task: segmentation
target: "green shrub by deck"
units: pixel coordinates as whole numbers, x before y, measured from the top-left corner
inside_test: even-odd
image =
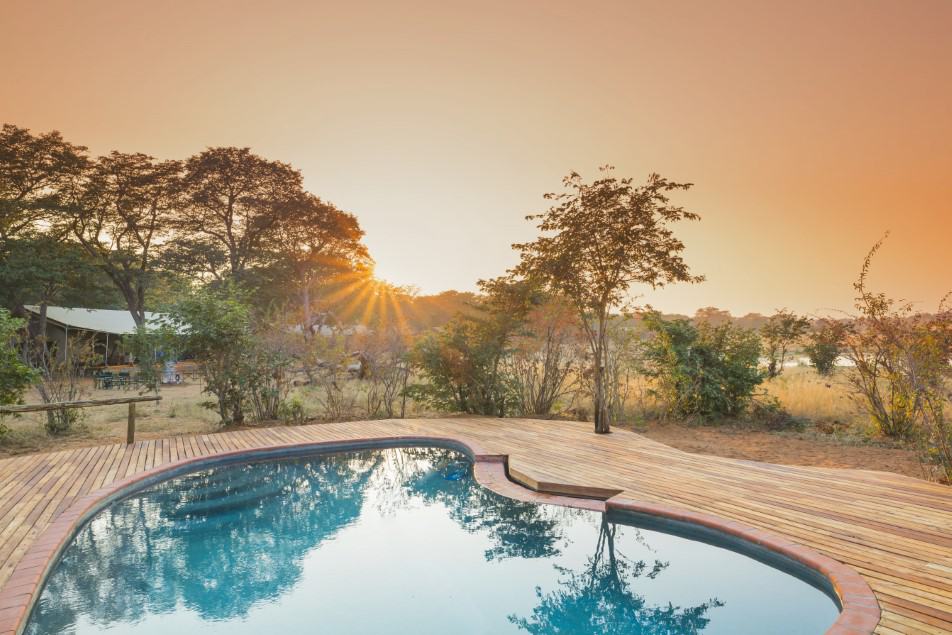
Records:
[[[746,412],[757,387],[766,378],[759,366],[761,349],[759,336],[755,332],[733,326],[729,323],[717,326],[702,323],[696,326],[684,319],[666,320],[656,313],[647,313],[643,322],[651,336],[643,343],[643,371],[657,381],[654,391],[670,413],[679,416],[698,416],[706,418],[737,417]]]
[[[20,356],[17,345],[20,333],[26,324],[24,320],[11,317],[10,313],[5,309],[0,309],[0,405],[9,405],[21,403],[23,395],[28,387],[36,380],[37,376],[36,372],[23,362]],[[0,420],[0,438],[8,431]]]

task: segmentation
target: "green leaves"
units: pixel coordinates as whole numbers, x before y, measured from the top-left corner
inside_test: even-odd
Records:
[[[610,312],[626,305],[631,285],[640,284],[655,288],[674,282],[700,282],[702,277],[692,275],[682,256],[684,245],[674,234],[669,224],[682,220],[699,220],[698,215],[670,203],[668,193],[691,188],[691,184],[674,182],[655,174],[650,175],[644,185],[634,186],[631,178],[614,178],[611,165],[600,168],[604,176],[588,184],[576,171],[563,178],[564,192],[544,195],[555,203],[544,213],[527,217],[538,222],[539,236],[535,241],[512,245],[521,252],[521,261],[510,273],[517,277],[534,281],[570,300],[577,310],[592,352],[596,432],[608,432],[611,415],[606,405],[610,387],[603,371],[608,365],[608,343],[605,335]]]
[[[579,174],[574,172],[564,179],[565,193],[545,195],[556,203],[547,211],[529,218],[537,221],[541,236],[533,242],[512,245],[523,255],[514,272],[524,277],[537,278],[576,301],[580,307],[597,312],[604,308],[621,306],[631,285],[638,283],[655,287],[674,282],[696,282],[702,279],[691,275],[681,255],[685,245],[675,237],[669,223],[681,220],[699,220],[699,215],[669,203],[668,192],[690,189],[691,184],[674,182],[655,174],[650,175],[644,185],[634,186],[631,179],[618,179],[611,175],[612,168],[608,165],[601,170],[606,176],[591,183],[584,182]]]
[[[241,424],[244,420],[244,407],[253,377],[252,354],[254,345],[250,307],[243,292],[231,285],[216,290],[204,289],[196,292],[177,303],[170,312],[170,325],[178,334],[178,350],[188,353],[202,361],[202,370],[206,383],[206,391],[215,395],[222,425]]]
[[[26,390],[38,377],[38,373],[22,361],[17,345],[25,325],[25,320],[13,318],[7,310],[0,308],[0,405],[22,404],[22,397]],[[0,438],[7,432],[6,428],[0,421]]]
[[[703,323],[696,327],[686,320],[664,320],[658,313],[647,313],[644,319],[645,326],[653,336],[643,346],[644,372],[657,380],[657,392],[673,413],[682,416],[700,416],[705,418],[736,417],[747,409],[756,388],[765,379],[759,368],[760,342],[756,333],[727,324],[713,326]]]
[[[810,323],[808,319],[785,309],[779,309],[776,314],[770,317],[761,331],[765,345],[765,353],[768,359],[768,374],[771,378],[780,375],[783,371],[785,359],[789,347],[797,343],[809,329]]]

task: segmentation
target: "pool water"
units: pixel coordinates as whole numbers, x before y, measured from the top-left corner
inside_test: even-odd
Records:
[[[520,502],[497,494],[475,483],[470,460],[456,451],[436,448],[396,448],[358,451],[220,466],[167,480],[105,507],[80,530],[50,575],[29,620],[25,633],[236,634],[296,633],[531,634],[821,634],[837,619],[838,607],[825,592],[792,575],[734,551],[662,531],[632,525],[629,518],[564,507]]]

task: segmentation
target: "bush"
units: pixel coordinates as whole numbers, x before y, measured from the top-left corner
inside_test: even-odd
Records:
[[[853,365],[847,376],[855,400],[866,409],[878,430],[885,436],[902,440],[911,440],[918,436],[928,397],[932,392],[943,396],[943,386],[948,375],[950,351],[948,339],[952,326],[948,311],[941,306],[938,315],[930,316],[915,312],[911,303],[898,302],[882,293],[876,293],[868,289],[867,280],[872,260],[882,244],[880,240],[868,254],[854,287],[857,293],[856,304],[859,314],[849,326],[845,339],[845,355]]]
[[[792,415],[784,409],[778,398],[767,395],[760,395],[756,398],[752,399],[750,403],[748,416],[751,421],[773,431],[802,431],[806,426],[806,419]]]
[[[7,405],[20,404],[26,390],[37,378],[37,373],[21,359],[19,346],[20,336],[25,326],[25,320],[13,318],[7,310],[0,308],[0,405]],[[0,420],[0,439],[6,434],[7,428]]]
[[[278,415],[282,422],[289,425],[299,425],[304,423],[306,419],[305,411],[303,402],[296,396],[281,403],[278,408]]]
[[[250,409],[255,420],[278,419],[280,405],[287,397],[289,386],[287,370],[292,361],[291,354],[282,346],[280,337],[272,338],[266,331],[256,331],[249,302],[240,290],[229,286],[214,290],[202,290],[177,303],[169,313],[178,351],[186,351],[200,359],[206,391],[217,399],[206,404],[219,412],[221,425],[241,425],[245,420],[246,412]]]
[[[86,394],[82,380],[86,369],[93,360],[98,358],[94,348],[94,339],[90,333],[70,338],[69,344],[61,352],[54,346],[50,346],[43,336],[35,338],[25,347],[30,365],[36,372],[36,390],[44,403],[59,403],[79,400]],[[69,433],[85,416],[85,411],[76,408],[46,411],[45,428],[48,434],[55,436]]]
[[[662,400],[668,411],[679,416],[699,416],[710,419],[721,417],[737,417],[746,411],[756,388],[766,378],[759,368],[760,340],[756,333],[727,324],[712,326],[705,323],[695,326],[686,320],[664,320],[658,313],[647,313],[643,321],[651,336],[642,346],[642,362],[644,373],[658,382],[653,393]]]
[[[930,315],[915,311],[911,303],[898,301],[868,289],[867,280],[872,260],[882,244],[880,240],[868,254],[854,288],[857,292],[856,303],[859,315],[850,326],[846,339],[846,355],[854,365],[848,376],[856,400],[863,405],[883,435],[919,443],[927,460],[937,465],[946,480],[952,482],[952,402],[952,308],[947,303],[948,295],[940,304],[936,313]]]
[[[411,358],[426,382],[408,386],[407,393],[414,399],[438,409],[484,415],[505,416],[508,405],[516,402],[511,383],[503,370],[502,363],[506,350],[503,341],[497,337],[487,325],[472,318],[459,316],[440,330],[422,337],[414,348]]]
[[[201,360],[203,377],[205,381],[204,391],[213,394],[217,401],[202,404],[218,410],[221,425],[244,423],[245,413],[244,407],[252,374],[249,365],[248,352],[252,347],[250,310],[242,294],[230,287],[218,290],[201,290],[175,304],[169,313],[169,318],[178,334],[177,341],[179,350],[187,351]]]

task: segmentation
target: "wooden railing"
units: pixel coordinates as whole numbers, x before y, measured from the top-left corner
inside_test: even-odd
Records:
[[[126,443],[130,444],[134,443],[136,403],[143,402],[154,402],[162,400],[162,396],[138,396],[109,399],[91,400],[85,400],[53,403],[0,406],[0,414],[11,414],[31,412],[39,412],[111,405],[128,404],[128,413]]]

